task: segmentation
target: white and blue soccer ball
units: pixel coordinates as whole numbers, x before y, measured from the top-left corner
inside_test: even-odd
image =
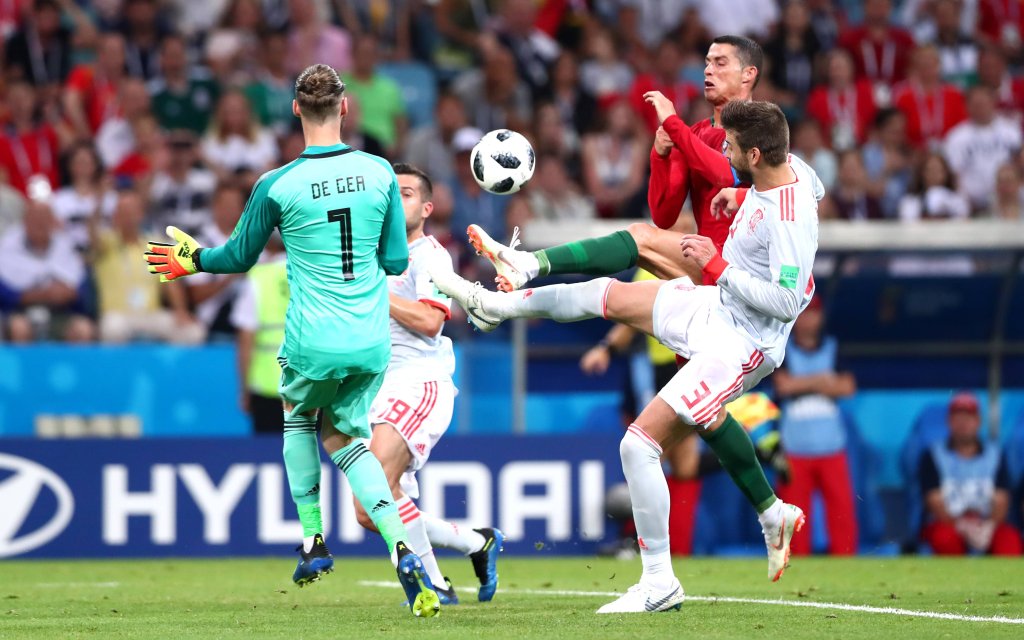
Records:
[[[488,131],[472,149],[470,160],[473,175],[480,187],[489,192],[501,195],[508,195],[518,191],[533,177],[536,161],[535,153],[530,143],[522,134],[506,129]]]

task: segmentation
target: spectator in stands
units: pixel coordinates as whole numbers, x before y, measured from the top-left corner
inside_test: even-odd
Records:
[[[342,75],[347,94],[355,98],[361,105],[362,131],[380,142],[386,150],[388,157],[397,157],[403,147],[407,126],[406,108],[401,89],[395,81],[379,73],[376,68],[378,43],[375,35],[363,34],[356,39],[353,51],[353,63],[351,73]]]
[[[593,202],[584,197],[579,186],[573,182],[566,169],[565,164],[560,156],[551,154],[538,155],[535,174],[529,185],[524,198],[528,208],[528,219],[517,219],[513,224],[526,227],[527,220],[543,220],[551,222],[578,222],[593,219],[596,213]],[[510,220],[513,216],[510,210],[509,214]]]
[[[645,179],[651,141],[644,131],[642,124],[625,100],[619,100],[608,107],[603,114],[604,125],[598,131],[584,136],[581,148],[583,183],[587,193],[593,200],[601,217],[638,217],[638,213],[645,210],[646,200]]]
[[[907,116],[907,135],[911,143],[920,148],[933,148],[939,144],[952,127],[964,120],[967,114],[962,93],[954,86],[941,81],[941,61],[938,50],[932,46],[923,46],[914,51],[911,78],[896,91],[893,104]]]
[[[313,0],[289,0],[288,5],[291,22],[289,37],[288,72],[295,77],[305,68],[316,63],[328,64],[340,73],[347,73],[352,67],[352,42],[348,32],[320,18]]]
[[[796,320],[783,364],[772,376],[776,396],[781,402],[780,436],[790,467],[789,481],[778,488],[782,500],[811,508],[813,493],[819,493],[825,508],[829,541],[829,554],[850,555],[857,551],[858,527],[846,447],[846,432],[837,400],[851,396],[856,392],[856,381],[851,373],[842,371],[837,360],[837,340],[823,333],[824,321],[821,297],[816,295]],[[810,532],[806,530],[794,536],[792,547],[793,553],[806,554],[811,551]]]
[[[442,41],[435,51],[434,62],[443,74],[447,76],[469,70],[478,58],[482,35],[487,28],[494,10],[498,3],[493,0],[438,0],[433,10],[434,22],[439,33],[442,37]]]
[[[814,89],[807,98],[806,113],[820,123],[827,145],[837,151],[850,150],[864,142],[876,112],[876,107],[871,86],[866,80],[855,80],[852,60],[848,52],[842,49],[836,49],[829,53],[827,83]]]
[[[148,81],[156,77],[160,71],[160,56],[161,42],[168,32],[167,26],[159,14],[160,10],[156,0],[124,0],[122,8],[122,19],[119,30],[125,38],[127,67],[130,76]]]
[[[1024,77],[1011,75],[1008,69],[1006,59],[1000,49],[994,46],[990,45],[982,47],[979,53],[977,70],[978,84],[989,88],[995,93],[1000,114],[1020,121],[1024,114]]]
[[[822,49],[815,31],[811,27],[810,14],[805,0],[791,0],[785,3],[780,24],[775,36],[767,42],[764,48],[765,57],[773,62],[770,68],[770,77],[773,83],[778,89],[778,103],[786,109],[791,110],[804,105],[814,81],[815,60]]]
[[[471,125],[484,131],[505,128],[516,130],[525,130],[531,118],[531,100],[528,86],[513,72],[515,61],[510,52],[502,46],[495,44],[483,51],[483,66],[465,71],[454,80],[451,90],[461,99],[467,110]]]
[[[206,67],[189,64],[187,46],[183,37],[171,34],[163,38],[159,56],[160,74],[149,83],[148,88],[152,98],[152,107],[160,125],[164,130],[189,129],[200,135],[205,132],[219,95],[219,86]],[[283,52],[277,51],[282,58],[283,65]]]
[[[155,116],[147,112],[132,122],[131,132],[135,145],[129,154],[116,166],[110,169],[118,188],[135,188],[145,192],[149,191],[157,168],[161,162],[164,148],[163,135]]]
[[[795,124],[792,130],[792,153],[804,159],[815,171],[825,188],[827,193],[831,191],[836,180],[838,169],[837,155],[825,145],[820,125],[814,119],[804,119]]]
[[[975,40],[962,31],[960,6],[963,0],[934,0],[933,8],[936,28],[935,44],[941,57],[941,72],[943,80],[957,86],[962,90],[975,83],[978,64],[978,49]]]
[[[83,305],[81,289],[85,279],[85,268],[70,239],[57,228],[57,223],[48,205],[40,201],[29,201],[22,224],[10,228],[0,240],[0,299],[8,311],[7,328],[10,341],[22,343],[59,337],[69,342],[86,342],[92,340],[95,332],[92,322],[82,313]]]
[[[880,201],[885,219],[897,217],[900,200],[906,192],[912,179],[912,153],[906,135],[906,119],[902,112],[893,108],[887,108],[879,111],[876,115],[871,133],[867,142],[861,149],[863,162],[869,181],[869,189]]]
[[[453,155],[453,139],[456,132],[467,125],[466,110],[461,100],[455,94],[443,92],[438,96],[433,120],[411,131],[404,153],[405,161],[418,167],[429,167],[432,178],[435,182],[442,183],[454,178]]]
[[[884,216],[880,200],[868,190],[870,185],[860,152],[856,150],[847,150],[838,155],[838,177],[836,185],[831,194],[826,194],[832,209],[824,208],[827,213],[821,217],[835,217],[839,219],[860,221],[883,219]]]
[[[88,16],[71,0],[33,0],[22,4],[30,5],[21,28],[6,40],[4,62],[6,72],[9,78],[24,80],[37,87],[56,86],[63,85],[71,69],[72,52],[76,48],[91,48],[94,44],[98,33]],[[67,11],[74,23],[74,29],[62,24],[62,10]]]
[[[389,153],[378,139],[365,132],[362,126],[362,106],[356,98],[348,97],[348,110],[343,122],[343,131],[345,143],[354,148],[377,156],[389,157]]]
[[[807,0],[807,6],[810,16],[810,24],[820,44],[823,51],[828,51],[834,48],[839,42],[841,19],[840,11],[835,2],[831,0]]]
[[[99,157],[93,145],[87,141],[81,141],[72,145],[65,154],[66,174],[70,182],[55,192],[51,204],[52,212],[80,254],[85,254],[89,247],[89,223],[98,210],[104,225],[111,220],[117,200],[117,195],[111,188],[109,179],[105,179],[105,173]]]
[[[118,114],[105,120],[97,132],[95,139],[96,148],[105,167],[115,173],[124,160],[137,151],[138,145],[135,132],[140,120],[152,114],[150,96],[145,84],[140,78],[126,78],[119,84],[114,111]]]
[[[937,153],[929,153],[918,164],[908,192],[900,201],[898,215],[901,220],[906,221],[955,219],[967,219],[970,214],[970,205],[966,197],[957,191],[956,179],[944,157]]]
[[[893,85],[905,78],[915,44],[910,34],[904,29],[894,26],[891,22],[892,6],[890,0],[867,0],[864,4],[864,20],[861,25],[845,29],[840,36],[839,45],[850,53],[854,60],[857,78],[867,80],[872,83],[875,94],[875,102],[880,106],[888,106],[891,102]]]
[[[921,537],[939,555],[964,555],[968,550],[996,555],[1019,555],[1023,552],[1020,534],[1006,519],[1010,505],[1010,481],[1004,457],[997,442],[983,442],[979,436],[981,420],[977,398],[971,393],[958,393],[950,402],[948,416],[949,438],[936,443],[922,455],[919,467],[919,480],[926,511],[926,522]]]
[[[995,193],[991,209],[991,216],[999,220],[1018,221],[1024,221],[1024,184],[1022,184],[1021,170],[1014,162],[1008,162],[998,169],[995,182]]]
[[[344,27],[356,38],[364,34],[374,35],[381,46],[380,54],[383,59],[391,61],[405,61],[411,57],[412,47],[412,2],[408,0],[396,0],[389,2],[378,2],[374,0],[333,0],[334,5]]]
[[[704,98],[696,86],[683,80],[681,76],[683,58],[674,39],[666,38],[656,48],[650,72],[637,75],[628,93],[629,103],[636,115],[647,127],[652,136],[659,127],[659,120],[655,111],[644,100],[644,93],[651,91],[660,91],[675,105],[677,113],[686,113],[691,103]],[[609,108],[610,103],[605,103],[605,109]]]
[[[20,224],[24,214],[26,203],[24,196],[18,191],[10,186],[8,182],[6,169],[0,165],[0,239],[12,227]]]
[[[269,32],[262,37],[260,53],[261,63],[256,70],[253,79],[245,86],[244,91],[254,112],[262,125],[272,130],[278,137],[282,137],[295,128],[298,122],[291,111],[291,103],[294,96],[294,78],[286,71],[288,54],[286,35],[280,32]]]
[[[1024,51],[1024,9],[1017,0],[979,0],[978,31],[978,36],[986,42],[999,48],[1007,59],[1016,62],[1020,62]]]
[[[957,177],[961,192],[969,199],[973,212],[985,211],[990,207],[994,191],[997,169],[1015,155],[1022,146],[1021,124],[997,115],[995,96],[989,88],[979,86],[969,90],[967,94],[968,119],[952,128],[945,139],[944,154]]]
[[[583,87],[576,58],[571,52],[565,51],[557,59],[552,70],[552,83],[545,101],[555,105],[564,130],[579,133],[592,131],[598,110],[597,101]],[[535,101],[534,105],[535,115],[540,101]],[[621,85],[620,90],[624,87],[629,85]]]
[[[455,153],[455,177],[447,183],[452,195],[453,205],[450,227],[460,234],[471,224],[478,224],[489,234],[498,234],[491,237],[505,237],[509,234],[506,225],[506,209],[509,199],[505,196],[496,195],[483,191],[473,177],[469,153],[484,134],[478,129],[466,127],[456,132],[453,141],[453,146]]]
[[[68,77],[63,95],[63,104],[65,113],[76,135],[80,137],[90,138],[106,120],[117,115],[117,92],[121,81],[125,76],[125,39],[118,33],[104,33],[99,40],[96,61],[90,64],[80,64],[73,68]]]
[[[503,46],[509,49],[516,61],[516,67],[519,77],[526,82],[535,98],[545,93],[550,83],[549,69],[559,55],[560,47],[556,40],[536,27],[537,3],[533,0],[504,0],[499,7],[496,36]]]
[[[209,32],[205,40],[204,58],[218,81],[225,85],[233,85],[242,84],[250,79],[249,75],[260,58],[258,35],[266,30],[266,23],[263,11],[265,3],[260,0],[232,0],[222,12],[216,28]]]
[[[54,189],[59,185],[59,141],[57,131],[54,126],[37,117],[37,92],[31,85],[23,81],[15,81],[8,86],[6,103],[8,115],[8,121],[0,141],[0,164],[6,171],[10,185],[23,194],[27,194],[29,181],[35,176],[43,176]]]
[[[197,319],[205,328],[206,334],[212,339],[234,336],[234,328],[230,320],[231,308],[238,295],[244,274],[214,274],[201,272],[187,280],[189,297],[195,309]],[[245,205],[246,198],[242,190],[230,181],[218,184],[211,204],[212,220],[204,225],[197,238],[202,246],[219,246],[226,242],[236,226]]]
[[[273,134],[259,124],[253,116],[247,99],[241,91],[231,90],[222,95],[218,103],[210,129],[202,142],[202,151],[206,164],[217,174],[219,181],[234,179],[245,188],[251,187],[260,175],[272,168],[278,160],[278,149]]]
[[[196,136],[189,129],[171,131],[166,137],[167,159],[166,167],[155,174],[149,195],[151,204],[144,227],[159,234],[167,225],[174,225],[195,237],[210,219],[210,202],[217,183],[216,176],[199,162]]]
[[[532,143],[537,156],[546,155],[559,157],[570,179],[577,183],[581,183],[580,154],[580,147],[581,141],[577,131],[563,121],[556,105],[552,103],[539,103],[535,109]]]
[[[689,6],[694,4],[688,0],[621,0],[617,2],[618,12],[614,23],[618,25],[618,30],[633,49],[640,50],[653,50],[680,26]]]
[[[137,257],[146,251],[146,242],[141,233],[141,225],[145,211],[145,201],[137,191],[126,190],[119,192],[111,228],[105,229],[102,215],[98,209],[89,221],[93,263],[99,303],[99,338],[106,343],[122,343],[139,338],[157,339],[180,344],[197,344],[203,341],[204,327],[195,321],[188,312],[186,296],[180,284],[161,285],[149,272],[145,264],[138,264]],[[161,295],[165,295],[172,310],[161,308]]]
[[[284,339],[284,330],[289,294],[284,248],[279,232],[275,231],[268,242],[258,264],[249,271],[241,285],[240,292],[230,314],[230,321],[236,330],[239,376],[242,386],[239,401],[241,409],[250,416],[254,434],[281,434],[284,420],[278,386],[281,374],[277,353]]]
[[[598,23],[588,29],[584,43],[584,60],[580,66],[579,72],[580,86],[584,92],[602,104],[622,92],[623,88],[633,85],[634,71],[622,58],[621,53],[617,48],[615,38],[608,28]],[[563,52],[563,56],[568,54]]]

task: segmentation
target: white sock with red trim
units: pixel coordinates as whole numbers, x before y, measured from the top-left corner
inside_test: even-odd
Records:
[[[668,525],[670,502],[668,486],[661,464],[662,448],[636,424],[631,424],[620,444],[620,456],[629,491],[643,566],[642,582],[658,589],[666,589],[670,587],[674,578],[671,562]]]
[[[424,523],[431,544],[439,547],[457,550],[466,555],[476,552],[482,549],[486,541],[481,534],[469,527],[460,527],[453,523],[438,518],[427,513],[421,512],[421,519]]]
[[[437,562],[422,517],[415,503],[408,496],[404,496],[396,502],[400,517],[405,525],[408,533],[408,545],[420,558],[433,584],[442,588],[446,588],[444,579]]]
[[[527,318],[539,317],[548,318],[561,322],[571,322],[605,316],[607,290],[614,280],[605,276],[581,283],[551,285],[513,292],[490,295],[482,299],[486,310],[495,313],[504,319],[520,317]]]

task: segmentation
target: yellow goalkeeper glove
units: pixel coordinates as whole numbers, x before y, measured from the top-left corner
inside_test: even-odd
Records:
[[[195,257],[201,246],[197,241],[186,233],[173,226],[168,226],[165,231],[175,242],[174,244],[154,242],[149,242],[147,246],[148,250],[145,255],[150,273],[158,275],[161,282],[167,282],[180,277],[191,275],[197,272],[198,268]]]

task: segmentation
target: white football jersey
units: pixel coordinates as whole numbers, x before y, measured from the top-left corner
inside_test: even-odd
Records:
[[[403,375],[410,375],[423,380],[428,380],[449,377],[454,374],[455,362],[451,340],[440,332],[430,337],[407,329],[392,318],[390,322],[390,332],[392,344],[392,353],[387,374],[399,372]],[[453,269],[451,255],[431,236],[423,236],[409,245],[409,267],[403,274],[387,277],[390,293],[406,299],[424,302],[443,310],[447,320],[450,316],[451,300],[436,289],[425,267],[431,262]]]
[[[761,192],[750,188],[742,205],[735,215],[721,256],[729,263],[718,280],[722,313],[740,330],[747,333],[767,359],[777,367],[782,363],[789,334],[796,318],[813,296],[814,286],[812,271],[818,240],[818,201],[824,197],[824,187],[811,167],[795,156],[789,155],[789,163],[797,177],[794,182]]]

